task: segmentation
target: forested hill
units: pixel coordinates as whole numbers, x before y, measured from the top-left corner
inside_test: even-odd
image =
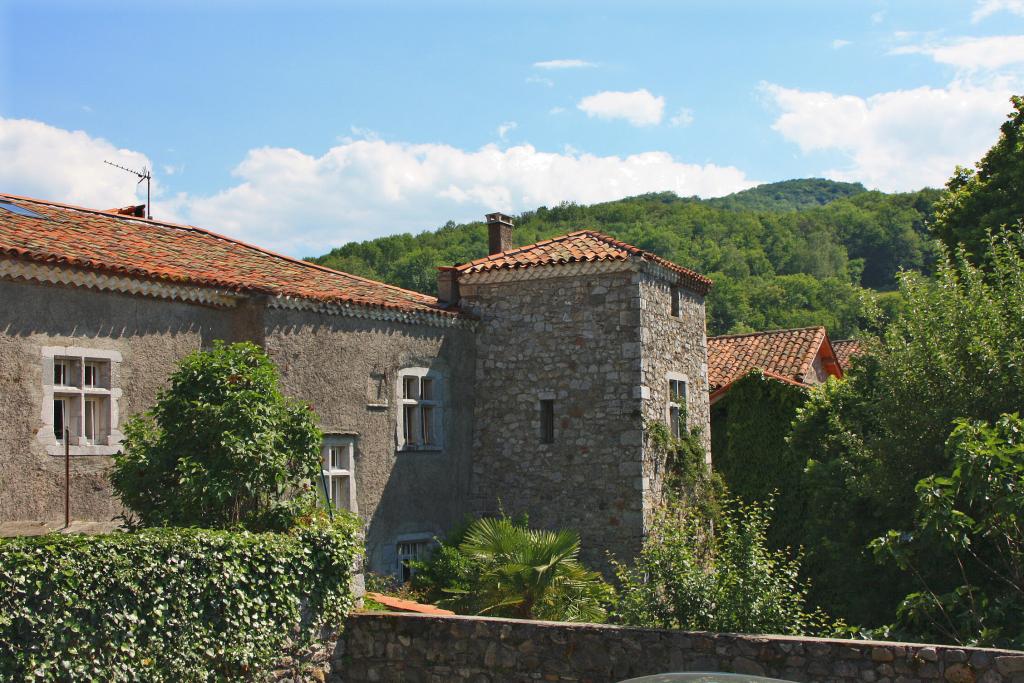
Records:
[[[579,229],[596,229],[708,275],[716,283],[708,297],[708,334],[825,324],[835,339],[853,334],[862,324],[862,288],[892,291],[898,269],[926,269],[934,259],[934,249],[926,227],[939,191],[927,189],[912,193],[890,194],[865,190],[862,184],[806,179],[768,184],[716,199],[682,198],[668,191],[588,206],[567,203],[551,208],[543,207],[514,217],[516,244],[529,243]],[[436,292],[436,268],[482,257],[487,253],[486,227],[483,223],[449,224],[417,235],[401,234],[346,245],[310,261],[427,293]]]

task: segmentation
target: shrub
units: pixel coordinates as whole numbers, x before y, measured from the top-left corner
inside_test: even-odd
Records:
[[[0,680],[135,680],[158,681],[241,680],[257,677],[282,653],[290,638],[298,645],[319,634],[320,625],[340,623],[353,603],[349,582],[353,563],[361,551],[355,519],[340,515],[332,525],[318,519],[287,534],[215,531],[194,529],[154,529],[100,536],[54,535],[0,540]]]
[[[892,628],[900,635],[961,644],[1024,649],[1024,448],[1024,423],[1018,414],[1004,414],[993,425],[978,421],[959,420],[946,445],[952,464],[951,472],[930,476],[918,482],[916,522],[912,531],[890,531],[872,544],[882,558],[891,558],[917,579],[916,591],[906,595],[897,612],[897,622]],[[938,547],[960,568],[952,579],[930,581],[921,563],[931,562],[931,549]]]
[[[153,409],[126,422],[123,451],[116,456],[111,479],[120,500],[146,525],[225,527],[241,524],[253,530],[286,529],[293,517],[306,511],[314,498],[310,483],[319,475],[321,435],[313,412],[304,404],[285,398],[279,391],[277,370],[264,351],[249,342],[226,345],[218,340],[212,350],[195,352],[185,357],[170,379],[170,387],[161,392]]]
[[[600,622],[605,620],[613,592],[597,573],[586,569],[578,560],[580,541],[577,533],[565,530],[556,532],[529,528],[524,521],[501,517],[478,519],[440,545],[428,562],[415,564],[414,586],[440,605],[457,612],[529,619],[583,622]]]
[[[807,586],[799,577],[799,557],[791,558],[783,551],[770,551],[766,545],[766,534],[771,514],[770,506],[726,501],[721,516],[713,528],[706,516],[667,507],[660,511],[638,557],[631,566],[616,563],[616,573],[621,587],[616,616],[625,623],[634,626],[742,633],[813,634],[831,633],[840,625],[831,625],[821,611],[808,611],[806,607]]]

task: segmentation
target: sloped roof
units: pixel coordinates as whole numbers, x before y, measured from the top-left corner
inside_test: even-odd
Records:
[[[833,349],[840,364],[844,370],[848,367],[848,363],[853,356],[860,354],[862,350],[859,341],[852,339],[838,340],[832,342]]]
[[[561,236],[494,254],[457,266],[453,269],[461,274],[479,273],[505,269],[511,270],[540,266],[587,262],[616,261],[620,262],[635,258],[657,264],[678,275],[685,284],[704,295],[712,284],[711,280],[698,273],[653,254],[604,234],[589,230],[581,230]]]
[[[823,344],[829,341],[824,327],[803,328],[714,337],[708,338],[708,373],[709,389],[713,391],[730,383],[754,369],[758,369],[803,384],[805,374],[811,371],[813,362]]]
[[[43,218],[20,215],[0,208],[0,256],[64,265],[133,277],[237,291],[303,298],[327,302],[453,316],[459,313],[440,308],[433,297],[356,276],[292,258],[199,228],[130,216],[111,211],[102,211],[0,193],[0,199],[40,214]]]

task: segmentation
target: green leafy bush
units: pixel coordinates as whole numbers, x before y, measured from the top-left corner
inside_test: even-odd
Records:
[[[580,541],[577,533],[565,530],[556,532],[529,528],[524,521],[501,517],[478,519],[442,542],[428,561],[415,564],[414,587],[424,592],[427,599],[456,612],[528,619],[582,622],[603,622],[607,615],[606,608],[614,594],[598,573],[586,569],[578,560]]]
[[[356,519],[340,515],[332,525],[320,519],[281,534],[179,529],[154,529],[100,536],[54,535],[0,540],[0,680],[134,680],[157,681],[245,680],[259,677],[290,641],[298,645],[318,634],[320,625],[339,625],[353,603],[349,581],[354,562],[361,550]]]
[[[616,573],[621,587],[615,615],[626,624],[645,627],[728,632],[821,635],[834,633],[841,625],[831,623],[821,611],[809,611],[806,605],[807,585],[799,578],[799,557],[791,558],[784,552],[769,550],[766,545],[766,534],[771,514],[770,506],[729,502],[717,523],[712,525],[706,517],[673,507],[663,508],[658,515],[638,557],[632,565],[616,564]]]
[[[155,407],[145,414],[128,419],[122,452],[116,456],[111,478],[119,499],[147,526],[188,526],[227,527],[240,524],[254,530],[287,528],[292,518],[307,511],[314,499],[311,484],[319,474],[321,434],[316,425],[316,416],[306,405],[283,397],[278,387],[278,371],[264,351],[250,342],[227,345],[218,340],[210,351],[197,351],[185,357],[170,378],[170,386],[159,394]]]
[[[995,647],[1024,648],[1024,423],[1018,414],[1006,414],[992,424],[959,420],[947,443],[952,468],[950,472],[929,476],[919,482],[916,489],[918,505],[913,531],[892,531],[876,540],[872,546],[883,557],[891,558],[918,580],[917,590],[905,597],[897,612],[898,621],[892,628],[896,632],[930,640]],[[932,549],[938,547],[960,571],[951,578],[932,582],[922,563],[932,562]]]
[[[807,571],[814,585],[811,600],[850,622],[871,628],[890,622],[900,601],[919,584],[916,577],[893,566],[878,566],[867,544],[890,529],[909,529],[914,525],[917,503],[915,488],[920,480],[952,471],[952,454],[945,446],[956,420],[963,418],[991,423],[1024,405],[1024,316],[1020,315],[1024,292],[1024,232],[1008,230],[989,240],[979,267],[962,251],[948,254],[939,265],[934,280],[906,273],[900,286],[907,303],[906,311],[889,325],[881,339],[864,341],[866,350],[846,380],[816,388],[798,414],[790,440],[794,453],[807,461],[805,526],[801,543],[807,550]],[[931,559],[919,561],[929,585],[943,585],[956,580],[962,572],[951,554],[934,545]]]

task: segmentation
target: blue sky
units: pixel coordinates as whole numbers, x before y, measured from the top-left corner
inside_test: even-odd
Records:
[[[345,241],[475,219],[488,210],[518,211],[565,201],[595,202],[660,189],[712,197],[763,182],[822,175],[889,191],[941,184],[957,164],[971,164],[991,145],[1024,74],[1024,0],[809,2],[322,3],[0,1],[0,184],[0,190],[103,208],[135,202],[133,179],[101,164],[104,159],[155,169],[155,217],[198,224],[296,255],[313,255]]]

